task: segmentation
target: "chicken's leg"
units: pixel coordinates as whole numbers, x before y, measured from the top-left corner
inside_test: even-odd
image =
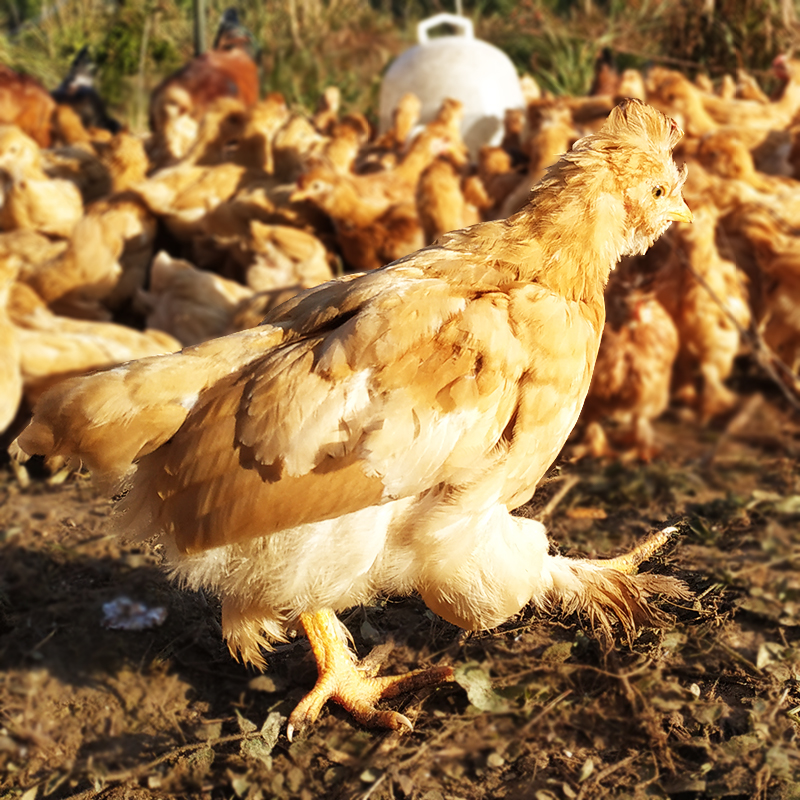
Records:
[[[341,629],[332,610],[324,609],[317,612],[300,614],[300,619],[310,643],[318,668],[318,680],[313,690],[307,694],[290,715],[287,727],[287,737],[291,740],[294,733],[316,720],[325,702],[330,699],[340,704],[361,724],[372,727],[384,727],[397,730],[414,728],[408,718],[397,712],[375,708],[376,701],[424,686],[452,680],[453,671],[449,666],[418,670],[399,676],[372,677],[356,664],[353,653],[342,640]]]

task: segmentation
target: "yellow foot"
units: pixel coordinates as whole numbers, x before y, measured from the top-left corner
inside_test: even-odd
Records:
[[[664,547],[680,531],[675,527],[671,526],[651,534],[635,548],[624,555],[609,559],[596,559],[591,562],[602,567],[616,570],[625,574],[636,574],[640,564],[647,560]]]
[[[305,696],[291,714],[287,726],[287,737],[291,741],[295,733],[302,730],[317,719],[326,701],[331,700],[343,706],[362,726],[381,727],[397,730],[412,730],[413,726],[408,718],[397,712],[375,708],[379,700],[427,686],[452,680],[453,672],[451,667],[438,667],[414,671],[401,676],[372,677],[356,665],[353,654],[342,639],[342,629],[332,610],[325,609],[318,612],[301,614],[301,621],[310,642],[318,666],[318,680],[313,690]]]

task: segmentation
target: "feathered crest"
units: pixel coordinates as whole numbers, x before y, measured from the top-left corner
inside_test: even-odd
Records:
[[[546,183],[550,180],[562,180],[572,172],[572,166],[584,166],[598,158],[605,159],[608,154],[633,151],[653,155],[660,161],[666,157],[671,161],[672,150],[685,133],[675,121],[653,107],[632,98],[623,101],[613,109],[601,128],[595,133],[585,136],[574,143],[573,147],[548,169],[547,176],[542,183]],[[680,175],[685,181],[686,171],[685,166]]]
[[[630,98],[623,101],[613,109],[606,121],[596,135],[598,139],[607,137],[646,151],[655,149],[670,154],[684,133],[675,121],[658,110],[636,99]]]

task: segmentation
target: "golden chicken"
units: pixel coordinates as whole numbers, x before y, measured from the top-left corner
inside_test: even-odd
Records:
[[[749,329],[751,318],[747,280],[734,262],[721,256],[715,244],[717,213],[712,206],[702,205],[695,208],[695,225],[670,233],[674,248],[673,257],[666,265],[658,283],[658,297],[674,320],[679,332],[680,348],[675,369],[674,392],[679,399],[697,408],[703,421],[727,412],[735,406],[736,396],[724,384],[742,347],[740,331]]]
[[[36,142],[15,126],[0,126],[0,228],[6,231],[21,229],[31,229],[53,236],[68,237],[83,214],[83,201],[79,190],[71,181],[51,178],[43,171],[41,153]]]
[[[606,292],[607,319],[592,381],[581,418],[585,426],[582,442],[575,449],[574,456],[612,457],[618,455],[618,447],[622,447],[621,455],[648,461],[657,456],[658,450],[653,423],[669,406],[672,369],[679,348],[678,331],[672,319],[651,291],[632,285],[623,278],[616,278]],[[612,445],[602,423],[611,419],[619,425]]]
[[[263,648],[301,627],[308,637],[319,669],[318,683],[289,716],[288,736],[314,721],[329,698],[347,708],[360,723],[397,729],[412,727],[402,714],[376,707],[381,698],[452,677],[450,666],[440,666],[398,677],[368,677],[360,671],[335,613],[380,594],[418,592],[431,610],[465,629],[490,629],[531,603],[583,610],[602,625],[616,615],[628,630],[659,615],[646,601],[652,591],[683,595],[683,585],[671,578],[628,574],[658,542],[608,562],[551,556],[543,524],[508,513],[528,500],[574,427],[589,386],[604,321],[603,289],[611,270],[623,254],[642,252],[674,221],[692,219],[680,191],[685,178],[670,156],[682,132],[673,121],[642,103],[630,102],[616,108],[598,134],[583,138],[552,167],[519,214],[447,234],[436,244],[374,272],[340,278],[304,292],[273,311],[261,326],[161,357],[146,359],[59,385],[40,400],[33,421],[17,440],[25,452],[79,458],[100,478],[127,481],[125,528],[146,537],[159,534],[176,574],[186,585],[212,587],[223,598],[222,625],[230,650],[249,663],[264,666]]]
[[[4,432],[15,418],[22,397],[23,383],[20,362],[20,345],[16,329],[8,315],[7,308],[10,291],[18,270],[18,263],[16,259],[0,258],[0,435]]]

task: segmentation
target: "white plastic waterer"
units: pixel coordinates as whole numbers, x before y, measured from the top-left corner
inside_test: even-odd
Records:
[[[382,133],[391,127],[393,111],[404,94],[411,92],[421,101],[421,123],[425,124],[434,118],[443,100],[450,98],[462,101],[464,108],[462,135],[473,156],[483,144],[499,144],[503,134],[503,122],[506,110],[514,108],[525,109],[525,103],[516,69],[507,55],[493,45],[475,38],[472,21],[464,16],[445,13],[439,13],[419,23],[417,29],[418,44],[399,56],[387,70],[381,88],[379,102],[379,128]],[[461,31],[460,35],[429,38],[429,30],[446,22]]]

